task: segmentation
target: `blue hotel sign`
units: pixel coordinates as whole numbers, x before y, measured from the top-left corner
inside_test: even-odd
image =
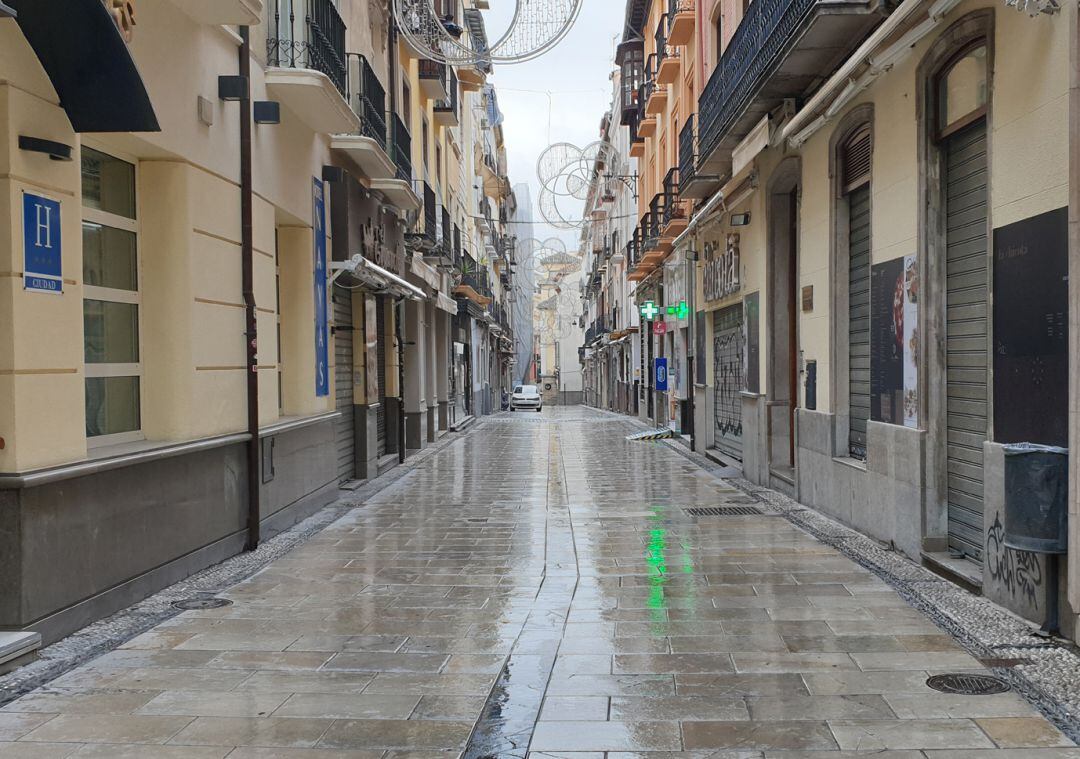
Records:
[[[24,289],[59,294],[63,292],[62,264],[61,223],[60,202],[31,193],[23,192],[24,278]]]
[[[315,331],[316,395],[322,397],[329,395],[328,324],[327,281],[324,183],[316,177],[313,182],[314,285]]]
[[[657,358],[654,360],[655,374],[655,379],[654,390],[664,392],[668,391],[669,387],[668,362],[668,358]]]

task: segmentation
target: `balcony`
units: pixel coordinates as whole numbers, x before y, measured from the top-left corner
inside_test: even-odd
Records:
[[[672,241],[685,231],[688,226],[688,201],[683,200],[680,195],[679,184],[679,168],[674,168],[669,171],[664,180],[663,185],[662,229],[661,234],[663,239],[667,239]]]
[[[681,66],[681,58],[678,49],[670,43],[668,36],[669,16],[665,13],[661,17],[654,35],[657,61],[656,78],[658,84],[665,86],[673,85],[677,82]]]
[[[651,54],[648,59],[645,69],[645,73],[640,101],[645,103],[645,116],[657,116],[663,113],[666,108],[668,99],[668,88],[658,83],[656,79],[656,70],[658,63],[657,54]]]
[[[476,268],[471,270],[460,270],[457,276],[457,283],[453,289],[453,294],[470,300],[481,307],[486,308],[490,306],[493,300],[489,283],[487,269]]]
[[[267,40],[266,88],[269,95],[285,104],[303,123],[316,132],[327,134],[351,134],[360,131],[360,119],[348,104],[348,76],[345,37],[346,28],[331,0],[305,0],[306,13],[301,19],[290,5],[288,15],[283,15],[284,0],[280,0],[271,10],[271,36]]]
[[[449,92],[447,97],[436,102],[434,106],[434,116],[436,123],[449,127],[458,126],[460,122],[459,90],[458,79],[452,68],[448,68],[448,80]]]
[[[424,258],[427,263],[445,270],[451,270],[455,267],[454,246],[454,227],[451,223],[450,213],[443,205],[436,213],[437,225],[434,238],[435,242],[434,247],[424,252]]]
[[[389,152],[394,166],[394,172],[391,177],[382,179],[372,179],[371,188],[382,193],[387,200],[401,210],[416,211],[421,208],[421,200],[413,188],[411,153],[411,136],[401,118],[395,114],[391,120]]]
[[[639,138],[646,139],[655,135],[658,124],[658,120],[656,116],[648,115],[641,119],[637,129],[637,134]]]
[[[419,77],[421,90],[428,99],[438,101],[445,100],[449,96],[448,73],[448,68],[446,64],[425,58],[419,61]]]
[[[697,141],[697,126],[696,115],[691,114],[686,121],[680,133],[679,140],[679,190],[680,198],[684,200],[699,200],[709,197],[719,186],[719,177],[715,175],[702,174],[698,173]]]
[[[667,36],[669,44],[678,47],[687,46],[693,39],[696,22],[696,15],[695,0],[669,0],[669,8],[668,13],[669,27]]]
[[[360,120],[359,133],[352,135],[339,135],[332,138],[331,147],[346,154],[365,176],[373,180],[393,178],[397,169],[388,154],[388,134],[386,118],[386,100],[384,88],[366,58],[358,54],[348,54],[348,101]]]
[[[788,98],[802,98],[825,77],[885,18],[884,5],[878,0],[756,0],[750,4],[744,17],[699,98],[699,172],[727,176],[731,170],[731,152],[763,117]]]

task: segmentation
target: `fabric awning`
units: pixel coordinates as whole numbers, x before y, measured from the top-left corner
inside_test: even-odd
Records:
[[[458,312],[458,304],[456,300],[439,291],[437,294],[437,299],[436,304],[438,308],[448,313],[456,315]]]
[[[385,291],[398,296],[418,301],[424,301],[428,298],[421,289],[409,283],[395,274],[366,259],[360,257],[356,268],[351,275],[365,285],[380,291]]]
[[[68,0],[64,3],[38,0],[5,0],[17,13],[16,21],[50,79],[75,132],[158,132],[160,127],[149,96],[126,43],[109,11],[101,0]]]

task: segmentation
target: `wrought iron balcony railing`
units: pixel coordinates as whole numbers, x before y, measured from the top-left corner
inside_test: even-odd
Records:
[[[674,55],[676,51],[668,49],[667,38],[669,26],[669,14],[663,13],[659,20],[654,34],[655,52],[658,63],[670,55]]]
[[[665,228],[674,220],[686,218],[686,212],[685,201],[680,198],[679,168],[672,168],[666,175],[663,184],[662,222]]]
[[[361,54],[347,53],[349,77],[347,97],[353,110],[361,119],[360,131],[362,135],[376,140],[385,151],[388,145],[388,134],[386,116],[386,103],[385,90],[365,56]]]
[[[437,200],[434,190],[427,182],[423,182],[424,221],[423,236],[432,246],[438,242],[438,238],[437,234],[439,219]]]
[[[396,178],[407,183],[412,184],[413,170],[411,156],[411,135],[400,117],[395,114],[392,120],[392,158],[397,169]]]
[[[445,87],[448,80],[447,78],[448,66],[444,63],[423,57],[419,62],[419,76],[421,80],[435,80],[440,82]]]
[[[447,67],[448,75],[446,80],[447,84],[447,98],[436,101],[434,105],[434,110],[435,114],[444,113],[452,115],[456,123],[460,118],[459,94],[458,93],[459,88],[457,75],[451,67]]]
[[[650,97],[656,87],[656,83],[655,79],[656,75],[658,63],[656,53],[649,55],[646,61],[642,80],[639,91],[638,103],[640,111],[639,116],[643,113]]]
[[[697,163],[696,134],[696,115],[690,113],[679,135],[679,175],[681,182],[685,185],[692,181],[696,174]]]
[[[346,27],[332,0],[273,0],[272,26],[267,41],[267,60],[270,67],[313,69],[325,74],[345,97],[348,86],[348,79],[345,47]],[[298,5],[304,10],[304,18],[298,18],[296,11]]]
[[[725,142],[725,147],[740,140],[760,117],[787,97],[799,97],[818,80],[832,72],[831,65],[845,58],[873,27],[881,23],[892,4],[875,0],[755,0],[747,6],[747,11],[699,97],[698,151],[699,167],[712,162],[714,152]]]
[[[680,13],[691,12],[695,9],[695,0],[669,0],[667,16],[668,26],[669,31],[675,19],[675,16]]]

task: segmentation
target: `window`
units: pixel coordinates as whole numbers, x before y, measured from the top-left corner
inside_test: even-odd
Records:
[[[141,438],[139,287],[134,165],[92,149],[83,147],[81,162],[83,211],[84,351],[86,370],[85,400],[86,408],[86,435],[96,443],[124,442]]]
[[[402,79],[402,116],[406,126],[411,132],[413,128],[411,121],[411,89],[405,79],[405,74],[403,70],[401,73]]]
[[[422,125],[423,162],[426,174],[429,172],[429,132],[430,132],[428,120],[425,115]]]
[[[987,49],[984,44],[980,44],[959,54],[939,77],[937,85],[937,125],[939,137],[945,137],[984,116],[988,100],[987,73]]]

